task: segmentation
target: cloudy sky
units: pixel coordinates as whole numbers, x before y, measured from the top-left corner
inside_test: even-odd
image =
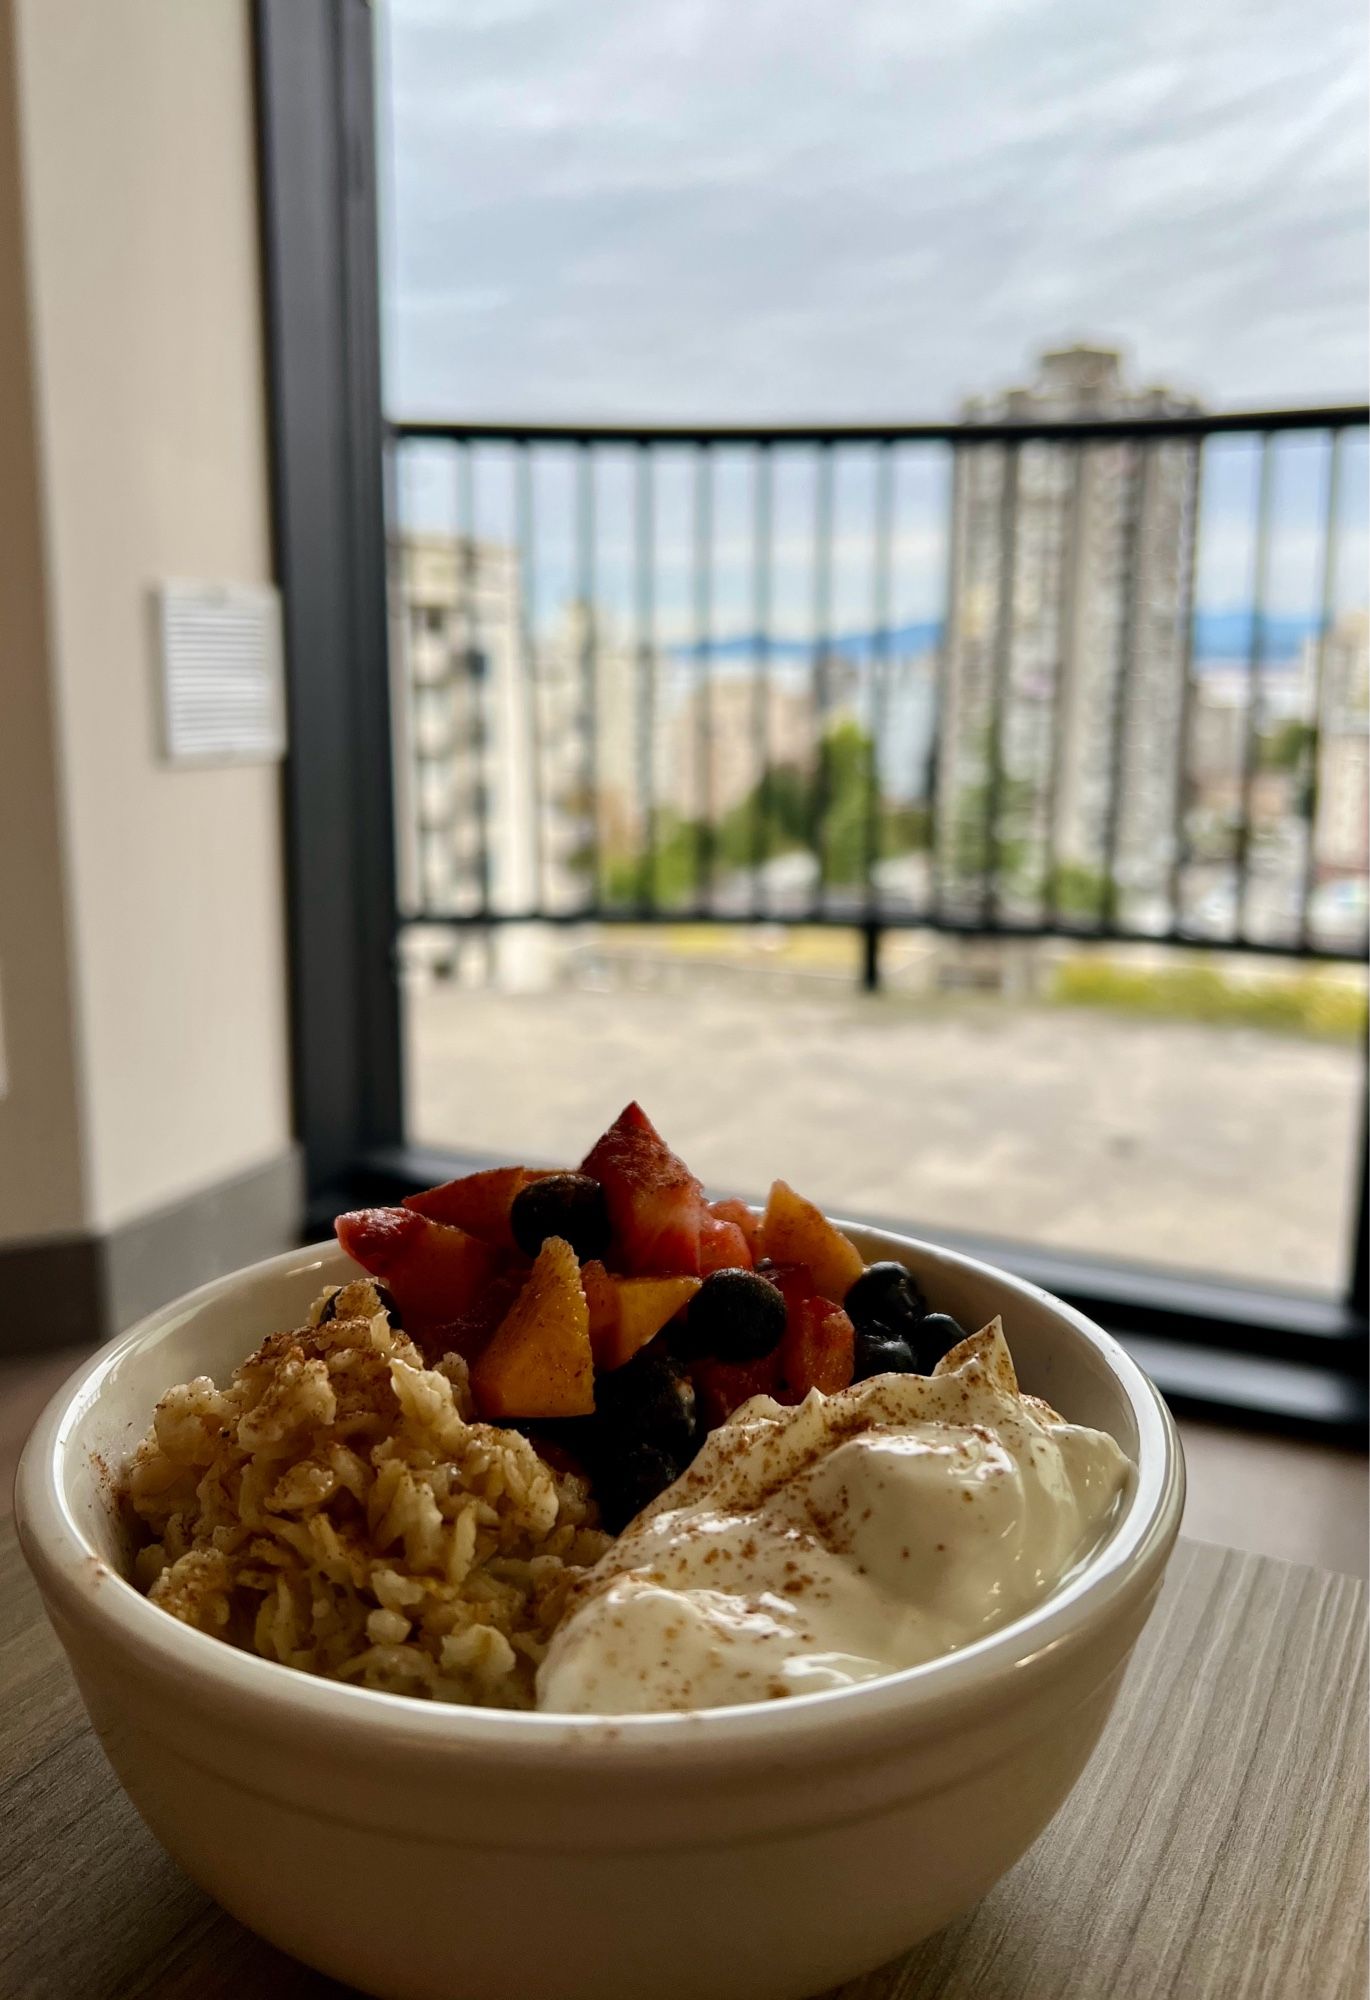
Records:
[[[875,0],[386,0],[382,57],[388,75],[387,396],[394,413],[475,418],[826,419],[944,417],[965,393],[1019,379],[1034,347],[1080,337],[1123,344],[1140,373],[1228,406],[1361,398],[1367,370],[1366,31],[1358,0]]]

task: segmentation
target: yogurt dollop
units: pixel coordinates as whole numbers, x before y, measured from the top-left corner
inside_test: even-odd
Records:
[[[688,1471],[633,1522],[582,1585],[537,1674],[538,1707],[551,1711],[610,1714],[710,1708],[857,1683],[955,1651],[1033,1608],[1097,1544],[1132,1473],[1129,1460],[1111,1436],[1066,1422],[1043,1402],[1021,1393],[998,1319],[948,1353],[930,1376],[884,1375],[790,1408],[756,1397],[709,1437]]]

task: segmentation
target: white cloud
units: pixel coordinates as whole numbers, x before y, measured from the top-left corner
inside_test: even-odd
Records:
[[[1366,36],[1360,17],[1339,0],[1159,0],[1143,10],[1095,0],[975,0],[934,8],[891,0],[615,0],[391,1],[388,14],[395,208],[388,309],[388,396],[396,410],[477,417],[908,418],[949,414],[961,394],[1018,377],[1036,345],[1085,334],[1124,342],[1145,374],[1197,390],[1216,405],[1360,396],[1366,375]]]

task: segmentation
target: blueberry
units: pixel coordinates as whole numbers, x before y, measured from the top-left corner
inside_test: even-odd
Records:
[[[606,1468],[624,1452],[647,1443],[676,1462],[678,1471],[694,1455],[697,1427],[694,1387],[683,1366],[660,1340],[650,1343],[622,1367],[599,1375],[596,1380],[597,1458]]]
[[[678,1477],[683,1465],[672,1453],[649,1441],[639,1441],[605,1457],[598,1469],[594,1489],[604,1527],[611,1533],[618,1533],[646,1506]]]
[[[686,1330],[691,1351],[731,1362],[756,1360],[773,1351],[785,1332],[787,1315],[783,1295],[763,1276],[743,1269],[729,1268],[709,1273],[690,1302],[686,1317]]]
[[[588,1175],[560,1172],[529,1183],[516,1196],[510,1208],[510,1223],[517,1246],[529,1257],[536,1257],[545,1239],[555,1236],[566,1240],[581,1260],[603,1257],[609,1246],[611,1230],[606,1196],[602,1184]]]
[[[388,1287],[373,1280],[373,1288],[379,1302],[386,1314],[390,1327],[396,1330],[403,1330],[404,1323],[400,1309]]]
[[[898,1337],[860,1330],[855,1335],[853,1381],[862,1381],[874,1376],[887,1373],[920,1373],[910,1342]]]
[[[912,1344],[919,1324],[927,1312],[927,1303],[917,1282],[909,1271],[898,1262],[886,1261],[870,1265],[848,1290],[843,1304],[856,1329],[884,1337],[902,1338]]]
[[[374,1279],[370,1279],[372,1288],[393,1329],[402,1330],[403,1324],[401,1312],[389,1289]],[[337,1319],[337,1303],[342,1287],[334,1287],[318,1316],[316,1324],[322,1325]]]
[[[919,1324],[913,1344],[920,1372],[931,1373],[936,1363],[956,1345],[967,1337],[965,1331],[953,1317],[944,1313],[927,1313]]]

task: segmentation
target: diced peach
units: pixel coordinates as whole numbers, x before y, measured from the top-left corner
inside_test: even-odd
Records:
[[[589,1313],[575,1253],[562,1238],[545,1240],[522,1292],[471,1369],[471,1386],[479,1413],[488,1418],[552,1418],[588,1415],[594,1410],[593,1356],[589,1336]]]
[[[779,1179],[772,1186],[761,1225],[760,1240],[761,1253],[779,1264],[803,1264],[811,1275],[814,1292],[840,1304],[864,1267],[859,1252],[823,1215],[819,1209]]]
[[[589,1260],[582,1266],[581,1279],[587,1302],[590,1338],[597,1368],[607,1371],[622,1367],[670,1321],[699,1289],[699,1280],[692,1277],[624,1278],[608,1273],[598,1260]]]
[[[434,1326],[455,1321],[473,1309],[501,1261],[498,1251],[460,1229],[431,1220],[405,1207],[360,1210],[339,1216],[334,1225],[339,1242],[358,1264],[389,1287],[408,1327]]]
[[[580,1278],[587,1305],[589,1334],[597,1362],[602,1344],[616,1337],[619,1320],[619,1281],[607,1271],[600,1260],[587,1260],[581,1265]]]

